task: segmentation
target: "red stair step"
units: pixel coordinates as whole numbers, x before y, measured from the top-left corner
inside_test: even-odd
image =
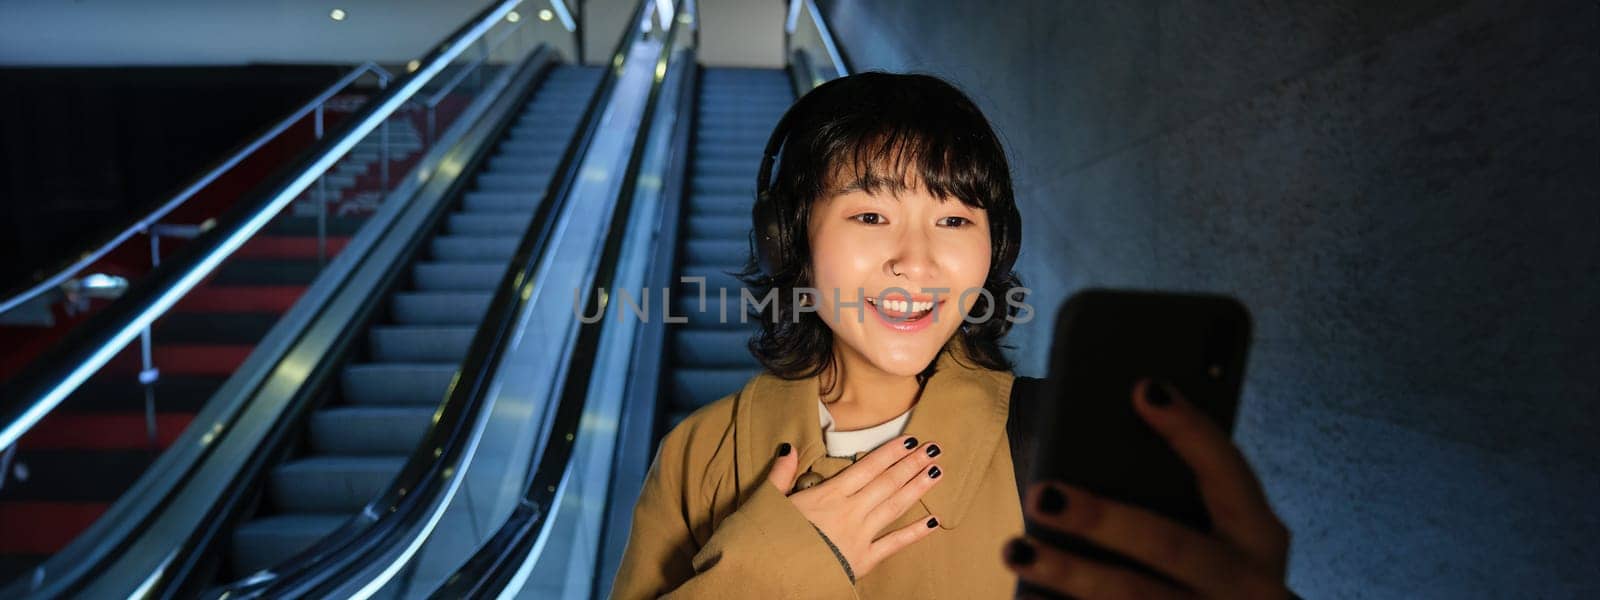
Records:
[[[299,285],[231,286],[208,286],[197,287],[176,304],[174,310],[202,312],[286,312],[306,290],[308,286]]]
[[[0,538],[0,554],[54,554],[63,548],[85,530],[109,508],[109,503],[75,502],[0,502]]]
[[[164,375],[230,376],[248,356],[255,346],[248,344],[236,345],[186,344],[161,344],[155,339],[156,343],[152,348],[152,363]],[[123,352],[106,365],[102,372],[129,374],[141,371],[142,361],[136,352]]]
[[[253,259],[318,259],[316,236],[259,236],[245,244],[235,253],[235,257]],[[336,256],[349,242],[350,236],[330,236],[326,238],[327,259]]]
[[[145,414],[140,412],[94,413],[56,413],[49,414],[19,440],[19,447],[24,450],[53,450],[62,449],[85,450],[135,450],[148,448]],[[195,415],[191,413],[157,413],[155,417],[157,438],[157,443],[161,449],[169,448],[192,421]]]

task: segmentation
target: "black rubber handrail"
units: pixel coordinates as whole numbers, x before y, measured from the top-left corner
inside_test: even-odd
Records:
[[[565,378],[556,397],[558,404],[551,422],[551,432],[538,454],[537,467],[512,513],[496,532],[432,594],[432,598],[480,598],[499,595],[531,553],[542,527],[546,526],[558,487],[565,474],[581,431],[578,426],[586,406],[590,381],[604,327],[613,319],[600,319],[580,326]],[[665,80],[658,77],[653,83],[627,163],[621,174],[623,179],[595,276],[597,282],[612,281],[621,255],[622,233],[629,219],[639,171],[650,130],[649,126]],[[601,314],[605,306],[600,286],[592,286],[581,314]],[[675,39],[685,25],[681,19],[675,19],[663,43],[661,61],[670,58]],[[673,15],[682,14],[686,0],[677,0]],[[628,23],[637,24],[644,14],[638,14]]]

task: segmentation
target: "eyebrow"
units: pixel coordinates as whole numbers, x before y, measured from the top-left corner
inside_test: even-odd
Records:
[[[903,181],[880,176],[863,175],[833,190],[830,195],[842,195],[858,191],[865,191],[872,188],[887,188],[898,191],[909,187]]]

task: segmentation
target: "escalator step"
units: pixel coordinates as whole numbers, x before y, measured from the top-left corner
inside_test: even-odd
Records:
[[[689,189],[694,189],[694,195],[705,194],[732,195],[742,195],[742,197],[750,198],[750,203],[755,203],[755,179],[749,178],[695,178]]]
[[[277,509],[283,512],[324,513],[354,513],[381,494],[406,462],[404,456],[310,456],[282,464],[272,471],[268,485],[269,496]]]
[[[310,426],[310,443],[313,451],[320,454],[365,456],[370,455],[402,456],[410,454],[421,441],[431,422],[436,409],[422,406],[339,406],[318,410],[312,416]]]
[[[382,362],[441,363],[460,363],[464,358],[477,328],[464,326],[454,327],[424,326],[375,326],[369,332],[370,353],[373,360]]]
[[[691,197],[690,202],[690,216],[714,216],[735,217],[741,220],[745,233],[740,235],[741,238],[745,237],[751,227],[752,213],[754,205],[754,194],[698,194]]]
[[[514,173],[483,172],[479,174],[476,180],[478,191],[504,191],[536,194],[543,191],[549,183],[549,177],[545,175],[533,175]]]
[[[269,568],[308,548],[318,540],[330,534],[352,517],[347,514],[285,514],[254,519],[240,525],[234,530],[231,540],[230,565],[235,576],[244,576]]]
[[[391,305],[393,321],[404,324],[461,325],[476,326],[482,319],[491,300],[491,293],[450,292],[402,292],[394,295]]]
[[[455,213],[448,217],[446,232],[450,235],[499,236],[512,236],[521,237],[526,230],[532,217],[531,213],[524,215],[506,215],[463,213]]]
[[[751,218],[747,216],[711,216],[695,215],[691,213],[688,223],[688,235],[694,239],[703,239],[714,238],[740,240],[747,238],[751,230]]]
[[[490,158],[488,165],[490,170],[496,171],[537,173],[546,174],[552,173],[559,162],[561,156],[542,153],[529,155],[525,154],[506,154],[502,153]]]
[[[734,275],[727,272],[726,267],[705,265],[693,265],[682,268],[679,273],[680,280],[674,294],[693,295],[697,300],[701,290],[700,285],[695,281],[683,282],[681,278],[704,278],[704,289],[709,301],[720,297],[720,290],[727,289],[727,297],[731,299],[738,298],[741,290],[746,286]]]
[[[416,406],[435,407],[440,404],[459,368],[458,364],[417,364],[371,363],[346,366],[341,373],[341,391],[344,401],[353,405],[396,406]]]
[[[515,251],[520,239],[513,236],[492,237],[476,236],[450,236],[436,236],[431,243],[432,257],[436,260],[444,262],[458,261],[465,262],[499,260],[509,260]]]
[[[734,329],[714,330],[679,328],[672,333],[673,362],[677,365],[689,368],[737,368],[758,369],[761,365],[749,351],[747,344],[753,334],[753,329]]]
[[[473,291],[492,292],[506,274],[507,266],[504,262],[423,262],[415,265],[413,272],[413,287],[420,291]]]
[[[750,257],[749,241],[742,239],[737,241],[725,240],[690,240],[686,242],[687,250],[684,256],[685,263],[691,265],[724,264],[731,260],[743,262]]]
[[[468,192],[464,197],[463,207],[466,211],[475,213],[479,212],[492,213],[524,213],[531,214],[541,199],[542,191],[538,193],[524,191],[522,192]]]

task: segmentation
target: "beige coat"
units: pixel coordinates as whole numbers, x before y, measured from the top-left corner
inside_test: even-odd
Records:
[[[943,480],[885,532],[937,515],[940,530],[891,557],[852,584],[829,547],[783,493],[765,480],[779,443],[790,442],[798,452],[800,474],[809,470],[830,478],[851,464],[851,459],[827,457],[818,420],[818,378],[787,381],[766,373],[753,378],[739,391],[698,410],[664,438],[638,500],[628,544],[613,587],[613,598],[775,599],[780,598],[1011,598],[1016,579],[1002,564],[1001,549],[1006,540],[1023,532],[1023,521],[1005,428],[1013,374],[974,366],[953,342],[938,359],[938,366],[911,414],[904,433],[940,444]]]

